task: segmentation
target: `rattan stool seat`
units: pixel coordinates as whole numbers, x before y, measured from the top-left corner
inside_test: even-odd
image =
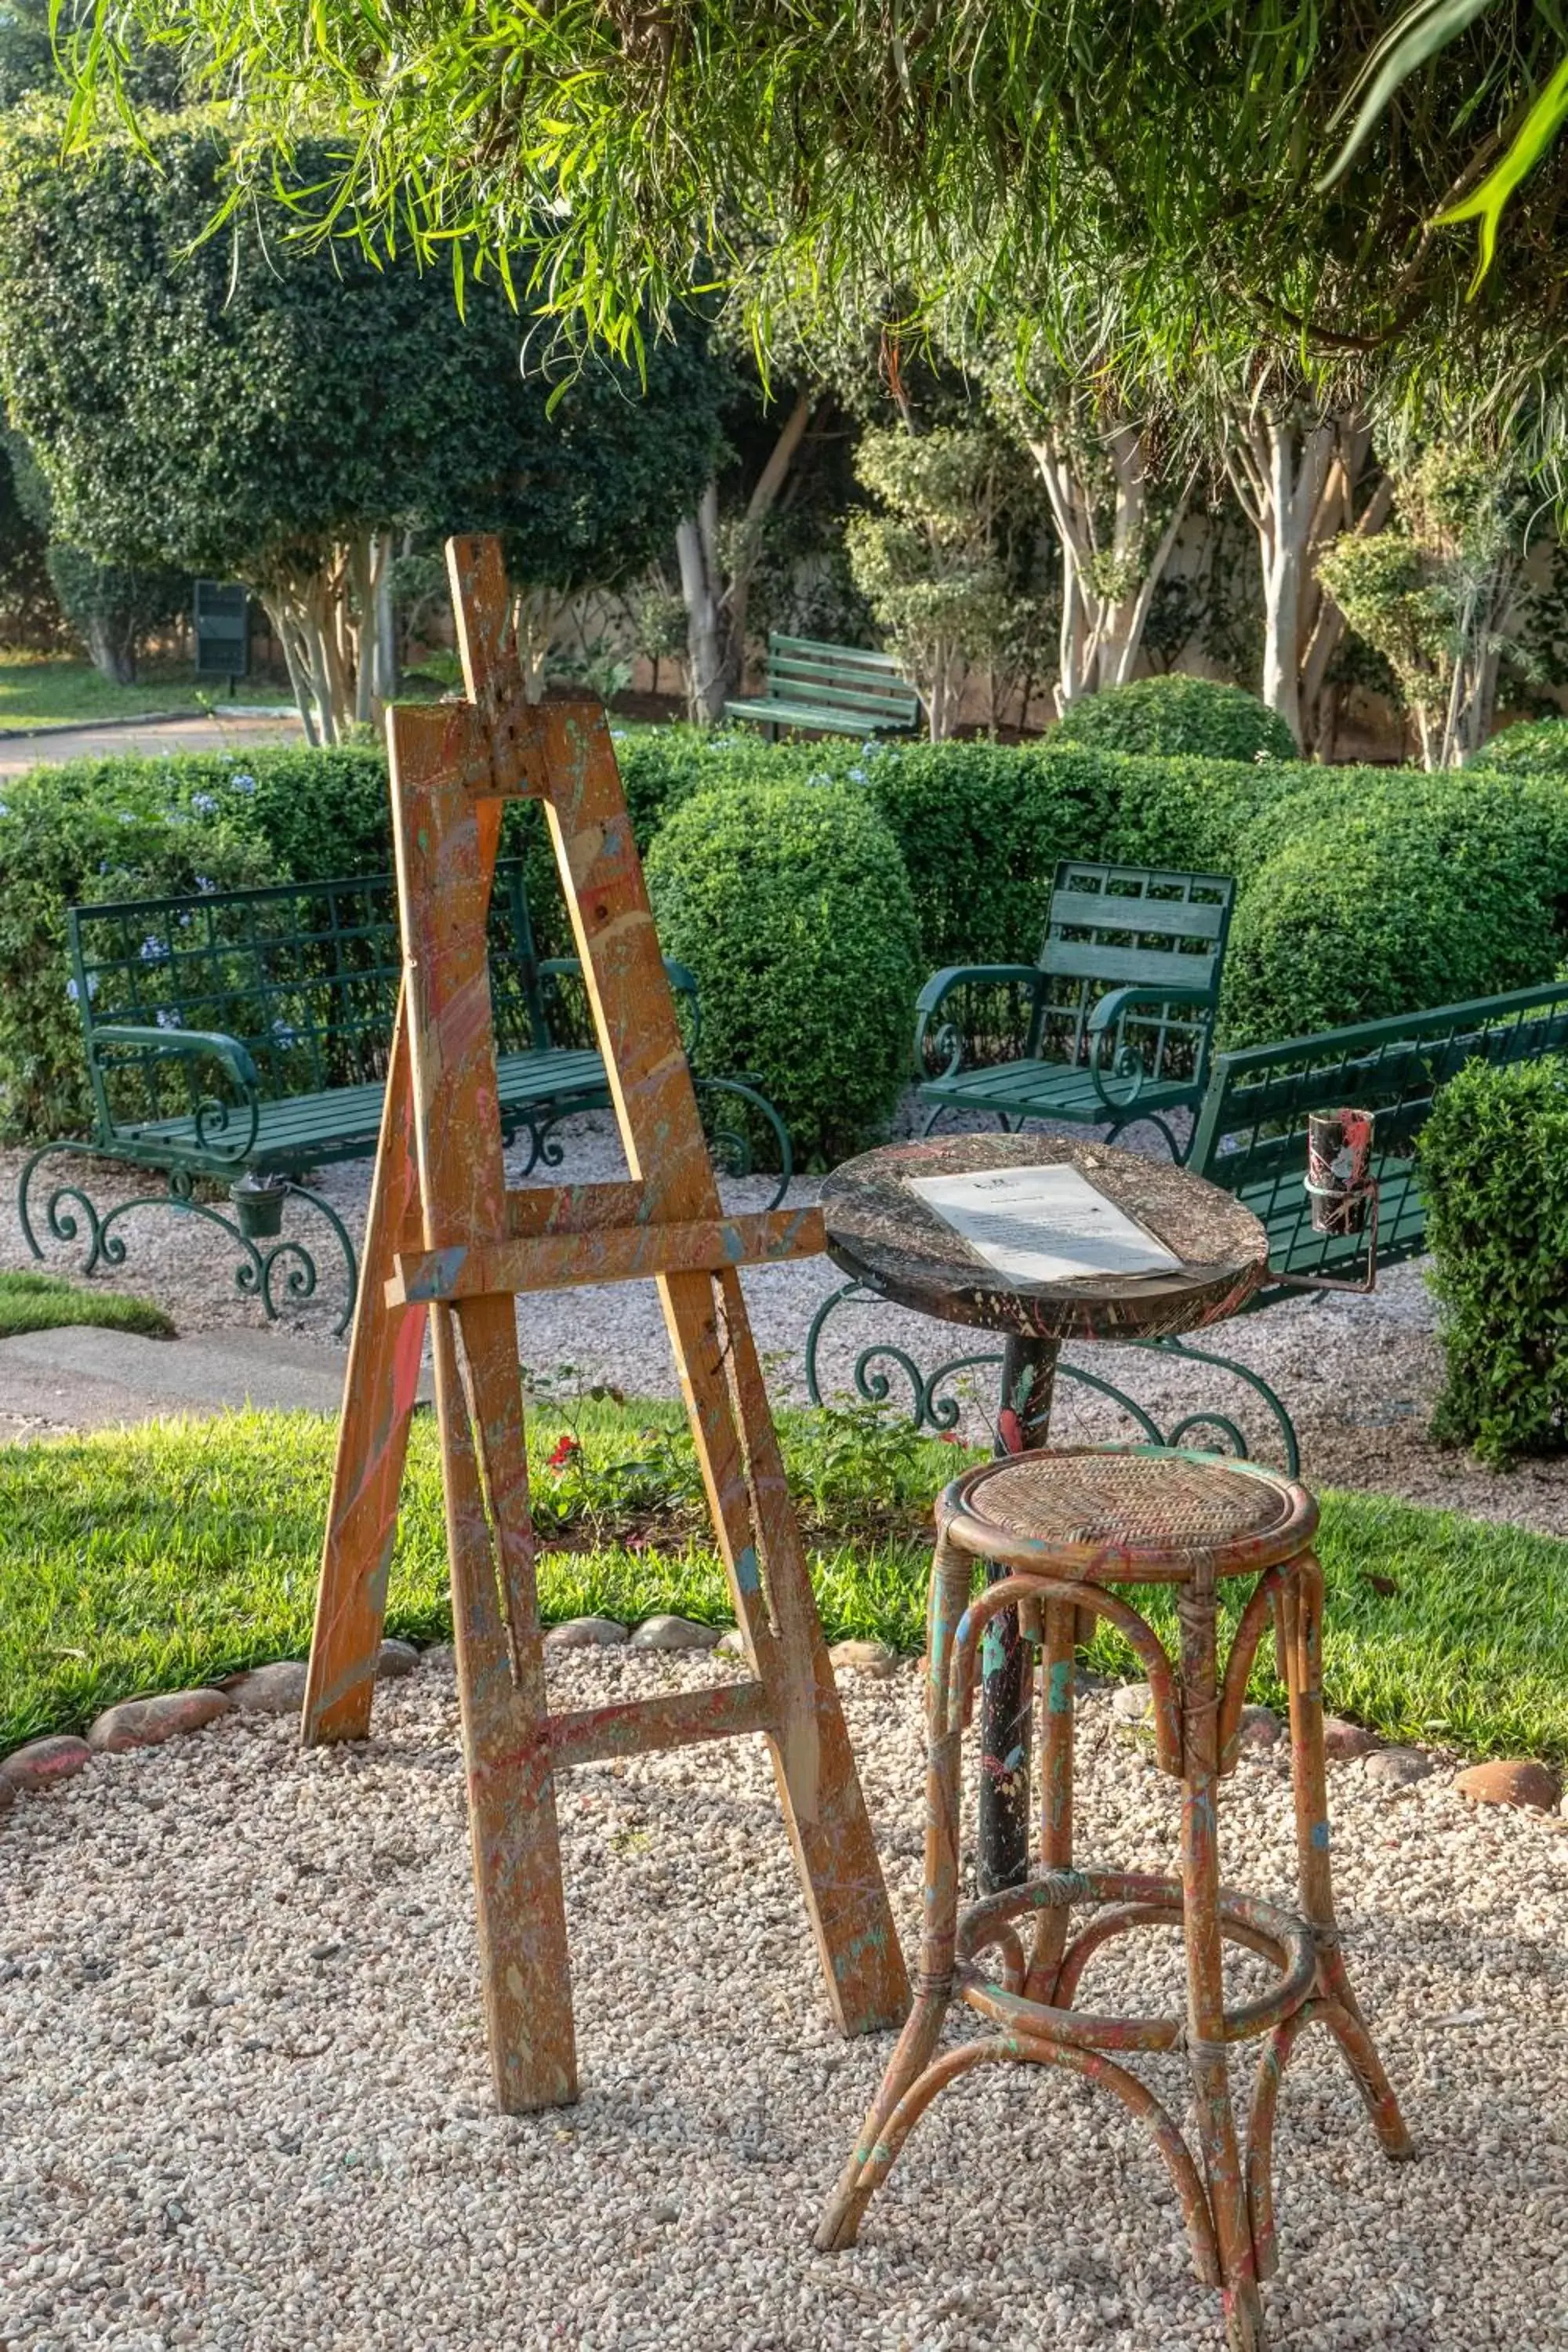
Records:
[[[925,1890],[916,2003],[816,2236],[824,2252],[852,2244],[867,2205],[921,2117],[945,2087],[978,2065],[1025,2063],[1063,2069],[1113,2093],[1149,2129],[1182,2207],[1197,2277],[1221,2288],[1229,2352],[1265,2352],[1261,2284],[1277,2265],[1270,2157],[1279,2081],[1303,2028],[1321,2021],[1342,2049],[1386,2155],[1409,2155],[1411,2140],[1354,1997],[1335,1925],[1331,1877],[1321,1694],[1322,1572],[1310,1549],[1318,1507],[1299,1484],[1254,1464],[1167,1448],[1070,1448],[1016,1455],[967,1473],[940,1501],[928,1630]],[[1084,1616],[1103,1616],[1128,1639],[1148,1677],[1156,1762],[1182,1786],[1180,1876],[1081,1867],[1073,1853],[1074,1654]],[[962,1746],[983,1645],[999,1633],[1039,1646],[1044,1667],[1038,1874],[958,1908]],[[1218,1793],[1237,1762],[1247,1677],[1269,1618],[1289,1699],[1300,1907],[1294,1911],[1221,1884]],[[1079,1981],[1102,1947],[1127,1932],[1177,1927],[1185,1954],[1185,2013],[1118,2014],[1079,2006]],[[1199,2161],[1164,2105],[1125,2061],[1140,2053],[1180,2049],[1192,2076]],[[1176,1585],[1177,1654],[1111,1584],[1161,1581]],[[1242,1945],[1272,1968],[1272,1981],[1248,2000],[1226,2000],[1222,1948]],[[1251,2039],[1263,2043],[1244,2141],[1232,2105],[1228,2058]],[[1256,1580],[1219,1669],[1217,1580],[1245,1572]],[[942,2021],[959,2000],[991,2027],[982,2037],[942,2047]],[[1008,1770],[1026,1803],[1030,1737],[1027,1698]],[[977,1560],[992,1571],[985,1590],[973,1591]]]
[[[1105,1581],[1182,1581],[1190,1576],[1199,1557],[1215,1577],[1257,1572],[1307,1548],[1317,1525],[1317,1504],[1300,1485],[1260,1465],[1168,1449],[1081,1447],[1042,1450],[983,1465],[954,1484],[946,1498],[950,1538],[969,1553],[1021,1570],[1089,1576]]]

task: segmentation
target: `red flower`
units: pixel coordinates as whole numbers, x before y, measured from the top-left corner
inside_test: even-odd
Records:
[[[563,1435],[548,1460],[547,1466],[552,1473],[561,1474],[581,1451],[580,1444],[573,1435]]]

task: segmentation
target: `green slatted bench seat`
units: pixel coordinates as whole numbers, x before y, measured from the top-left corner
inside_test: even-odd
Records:
[[[1379,1268],[1421,1254],[1425,1246],[1425,1213],[1419,1188],[1418,1136],[1437,1091],[1473,1058],[1506,1066],[1568,1049],[1568,982],[1558,982],[1511,993],[1402,1015],[1315,1035],[1215,1055],[1186,1164],[1251,1207],[1268,1233],[1270,1270],[1278,1276],[1353,1278],[1365,1267],[1369,1234],[1331,1235],[1313,1231],[1305,1187],[1308,1114],[1352,1107],[1374,1112],[1373,1174],[1380,1187],[1375,1255]],[[1251,1303],[1256,1307],[1291,1294],[1288,1281],[1267,1283]]]
[[[917,999],[913,1064],[928,1135],[945,1113],[994,1116],[1005,1130],[1033,1119],[1120,1129],[1146,1119],[1159,1127],[1174,1158],[1182,1154],[1168,1120],[1173,1112],[1194,1108],[1202,1097],[1236,885],[1229,877],[1064,859],[1056,869],[1043,943],[1035,964],[953,966],[933,974]]]
[[[770,635],[762,698],[726,702],[725,716],[763,725],[775,736],[781,728],[814,732],[863,736],[912,729],[920,722],[921,708],[917,691],[902,676],[896,659],[887,654],[773,633]]]
[[[273,1268],[296,1300],[315,1292],[316,1263],[299,1238],[279,1239],[283,1202],[289,1194],[326,1219],[344,1260],[347,1296],[338,1328],[351,1315],[358,1276],[353,1244],[331,1203],[300,1180],[314,1166],[375,1153],[402,962],[395,877],[380,876],[73,907],[68,912],[71,992],[79,1010],[94,1118],[91,1139],[48,1142],[26,1160],[18,1182],[19,1222],[35,1257],[44,1256],[39,1230],[57,1242],[87,1241],[86,1272],[122,1263],[126,1245],[117,1225],[133,1205],[166,1205],[223,1228],[240,1248],[237,1285],[274,1313]],[[502,1136],[530,1145],[524,1173],[563,1159],[551,1130],[565,1117],[611,1102],[576,961],[537,955],[521,858],[498,862],[489,918],[490,973]],[[60,1154],[147,1167],[168,1176],[168,1195],[99,1213],[77,1181],[57,1187],[39,1215],[33,1196],[37,1170]],[[770,1133],[783,1171],[775,1202],[792,1173],[788,1133],[769,1103],[745,1080],[696,1075],[704,1107],[731,1113],[715,1135],[731,1171],[745,1169],[750,1134]],[[689,1054],[695,1059],[700,1024],[697,982],[688,968],[666,960]],[[198,1196],[196,1185],[231,1187],[227,1204]]]

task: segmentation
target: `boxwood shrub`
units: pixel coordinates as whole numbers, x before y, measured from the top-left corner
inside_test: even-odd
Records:
[[[1419,1160],[1446,1363],[1446,1381],[1432,1427],[1440,1441],[1470,1444],[1482,1460],[1502,1468],[1519,1455],[1560,1449],[1568,1434],[1568,1061],[1551,1056],[1536,1064],[1501,1069],[1473,1063],[1440,1092],[1419,1141]]]
[[[1470,773],[1479,770],[1497,772],[1526,771],[1568,779],[1568,718],[1551,718],[1512,725],[1498,732],[1468,763]]]
[[[1242,761],[1266,756],[1293,761],[1298,749],[1286,722],[1254,696],[1234,686],[1179,673],[1138,680],[1083,697],[1068,706],[1054,733],[1053,742],[1131,752],[1208,755]]]
[[[848,783],[788,782],[732,782],[698,793],[674,809],[647,854],[647,882],[664,950],[695,969],[701,992],[704,1061],[713,1071],[753,1075],[790,1127],[799,1166],[830,1166],[883,1134],[904,1077],[921,967],[919,930],[912,897],[897,843],[865,792]]]
[[[1552,926],[1563,838],[1538,794],[1469,790],[1462,778],[1385,772],[1383,797],[1361,793],[1347,780],[1343,806],[1333,808],[1335,771],[1328,775],[1327,810],[1304,824],[1296,801],[1258,821],[1254,843],[1271,827],[1280,845],[1246,874],[1232,928],[1220,1009],[1223,1042],[1235,1045],[1266,1042],[1521,986],[1550,977],[1561,950]]]

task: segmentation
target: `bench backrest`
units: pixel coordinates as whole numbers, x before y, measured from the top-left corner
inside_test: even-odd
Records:
[[[183,897],[81,905],[68,910],[72,982],[86,1035],[110,1024],[221,1033],[244,1044],[257,1065],[263,1099],[276,1100],[384,1078],[401,968],[395,882],[390,874]],[[490,914],[490,977],[498,1045],[503,1053],[552,1044],[547,983],[536,952],[521,859],[498,862]],[[173,1116],[186,1108],[185,1095],[205,1076],[199,1065],[153,1058],[117,1062],[112,1109],[121,1118]],[[89,1057],[100,1116],[112,1108],[102,1095],[105,1078]]]
[[[1231,877],[1063,859],[1056,869],[1045,937],[1037,961],[1048,983],[1040,990],[1026,1053],[1079,1060],[1082,1055],[1086,1024],[1097,1003],[1113,989],[1178,982],[1204,990],[1204,1002],[1164,1014],[1155,1009],[1126,1024],[1128,1035],[1142,1044],[1146,1064],[1160,1075],[1202,1076],[1218,993],[1235,893]]]
[[[897,658],[887,654],[773,633],[769,636],[764,690],[766,699],[824,709],[881,729],[913,727],[920,719],[919,696],[902,675]]]
[[[1377,1249],[1381,1263],[1415,1254],[1423,1245],[1424,1220],[1413,1168],[1416,1141],[1438,1089],[1477,1057],[1501,1067],[1568,1049],[1568,982],[1557,982],[1510,993],[1393,1017],[1282,1043],[1216,1055],[1186,1164],[1195,1172],[1246,1198],[1270,1231],[1272,1265],[1293,1273],[1315,1273],[1357,1253],[1353,1244],[1312,1232],[1305,1185],[1308,1113],[1353,1106],[1375,1112],[1373,1171],[1385,1189]]]

